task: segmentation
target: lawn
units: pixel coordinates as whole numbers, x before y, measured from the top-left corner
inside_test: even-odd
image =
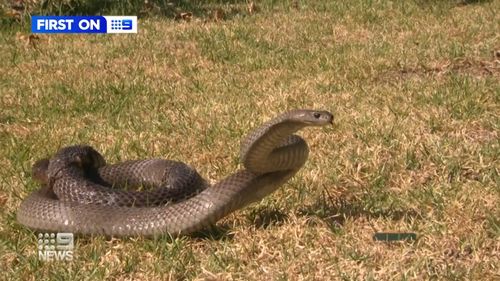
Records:
[[[264,0],[251,5],[244,1],[205,4],[190,17],[140,16],[138,35],[31,35],[29,21],[4,21],[0,30],[0,219],[0,280],[234,280],[500,280],[500,26],[500,1],[361,0],[345,1],[279,1]],[[215,229],[191,236],[172,239],[167,236],[156,239],[85,236],[76,239],[73,261],[45,262],[38,259],[36,233],[16,223],[16,212],[22,199],[40,186],[30,176],[31,165],[37,160],[51,155],[63,146],[79,143],[90,144],[103,154],[109,163],[154,157],[180,160],[194,167],[212,184],[239,169],[239,141],[249,130],[280,113],[295,108],[325,109],[335,113],[335,126],[301,131],[311,150],[308,162],[297,175],[272,195],[221,220]],[[418,240],[392,243],[372,240],[376,232],[416,232]]]

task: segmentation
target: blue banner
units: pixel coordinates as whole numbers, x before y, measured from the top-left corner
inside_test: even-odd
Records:
[[[107,22],[105,16],[32,16],[31,23],[31,29],[32,33],[107,33]]]

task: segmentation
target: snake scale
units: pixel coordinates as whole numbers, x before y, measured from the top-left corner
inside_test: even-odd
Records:
[[[168,233],[173,236],[182,235],[198,231],[215,224],[218,220],[232,212],[260,199],[271,193],[294,175],[306,162],[309,151],[307,143],[294,132],[308,126],[322,126],[333,123],[333,115],[326,111],[300,109],[287,112],[278,116],[252,131],[241,141],[240,156],[244,168],[237,171],[211,186],[192,168],[181,162],[158,159],[127,161],[112,165],[106,165],[103,157],[91,147],[86,145],[75,145],[62,148],[49,160],[38,161],[33,167],[34,178],[42,183],[44,187],[29,195],[21,204],[17,214],[18,222],[34,230],[57,232],[70,232],[84,234],[101,234],[113,236],[154,236]],[[150,187],[145,191],[127,190],[127,186],[133,188],[140,186]]]

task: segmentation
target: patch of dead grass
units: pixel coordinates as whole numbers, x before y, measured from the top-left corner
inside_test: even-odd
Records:
[[[375,81],[384,81],[405,80],[409,79],[422,81],[424,76],[427,77],[432,77],[435,79],[441,79],[447,75],[467,75],[479,79],[486,77],[500,78],[500,60],[480,60],[468,58],[460,58],[462,59],[447,60],[443,61],[433,62],[428,65],[423,65],[411,67],[406,67],[396,70],[390,70],[380,74],[379,76],[375,77]]]
[[[312,280],[363,279],[391,280],[408,279],[494,279],[498,274],[499,241],[488,225],[488,218],[498,213],[497,160],[498,149],[497,110],[494,81],[498,80],[498,58],[488,58],[484,51],[498,50],[497,25],[484,23],[498,17],[488,12],[496,3],[466,6],[447,16],[439,16],[410,5],[406,11],[395,2],[374,2],[367,8],[362,1],[323,13],[312,2],[290,11],[266,6],[250,17],[205,22],[195,19],[187,21],[142,20],[138,36],[41,36],[34,46],[25,35],[12,35],[0,48],[2,86],[0,103],[1,169],[0,203],[4,203],[0,236],[2,251],[7,279],[54,278],[70,279],[77,273],[89,278],[126,280],[227,279],[261,280],[263,275],[271,279]],[[299,107],[325,108],[336,113],[335,127],[301,132],[310,145],[310,159],[298,175],[265,201],[234,213],[219,222],[221,234],[210,237],[187,237],[171,240],[79,238],[75,261],[64,270],[60,265],[36,262],[35,241],[29,232],[13,221],[18,204],[35,185],[26,173],[34,161],[55,152],[60,146],[85,142],[98,148],[110,163],[130,159],[161,157],[184,161],[194,167],[212,183],[237,170],[239,140],[247,131],[283,111]],[[453,115],[454,87],[482,94],[463,98],[467,101],[481,98],[483,109],[462,118]],[[413,243],[378,243],[371,238],[376,231],[417,232],[418,240]],[[437,89],[441,89],[444,102],[432,99]],[[472,77],[474,86],[458,84]],[[212,56],[227,51],[234,57]]]

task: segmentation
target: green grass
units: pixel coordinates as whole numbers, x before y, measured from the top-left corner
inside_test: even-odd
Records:
[[[42,35],[29,40],[29,24],[5,23],[0,30],[0,200],[0,280],[69,279],[165,280],[191,279],[290,280],[410,280],[433,279],[464,280],[494,280],[500,278],[499,198],[500,60],[499,22],[500,1],[434,1],[298,1],[298,9],[292,2],[258,1],[259,12],[249,13],[245,2],[213,4],[201,7],[190,23],[163,17],[140,18],[138,35]],[[94,146],[110,163],[131,159],[159,157],[185,161],[213,183],[238,169],[239,140],[246,132],[275,115],[292,108],[320,108],[336,113],[335,127],[302,131],[312,150],[306,166],[276,193],[219,221],[217,229],[192,237],[149,239],[138,238],[112,239],[101,237],[78,237],[73,262],[39,262],[35,234],[15,222],[15,213],[22,199],[39,187],[30,177],[31,165],[40,158],[49,156],[66,144],[85,143]],[[371,240],[375,232],[417,232],[417,242],[387,244]],[[214,21],[209,13],[219,7],[229,15],[225,21]]]

